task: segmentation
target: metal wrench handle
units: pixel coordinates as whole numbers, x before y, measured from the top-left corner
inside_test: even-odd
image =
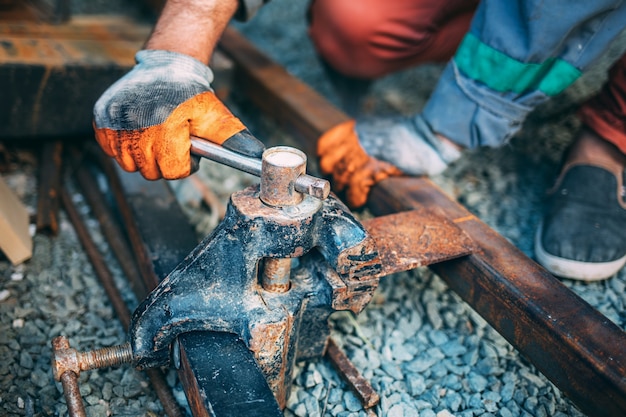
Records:
[[[231,167],[261,178],[262,170],[262,160],[242,155],[199,137],[191,136],[191,153]],[[301,193],[307,194],[322,200],[327,198],[330,192],[330,183],[326,180],[306,174],[302,174],[295,180],[295,190]]]

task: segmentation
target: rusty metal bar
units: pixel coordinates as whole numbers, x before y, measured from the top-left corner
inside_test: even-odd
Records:
[[[166,181],[147,181],[138,173],[130,173],[122,171],[111,158],[106,157],[102,152],[98,152],[103,170],[107,178],[132,249],[143,281],[148,291],[152,291],[165,276],[194,249],[198,242],[194,229],[188,221]],[[154,210],[155,203],[168,209]]]
[[[39,162],[40,168],[37,201],[36,231],[56,235],[58,232],[59,191],[63,148],[63,144],[61,140],[55,141],[47,141],[44,143]]]
[[[71,153],[71,157],[75,172],[74,176],[94,216],[98,221],[101,226],[101,230],[119,263],[122,270],[129,281],[134,293],[140,300],[146,297],[148,293],[141,278],[139,270],[134,258],[127,239],[120,229],[119,222],[114,218],[113,214],[104,197],[92,172],[86,167],[83,159],[87,154],[81,154],[78,150],[73,149]]]
[[[100,163],[107,178],[125,229],[130,242],[145,289],[149,292],[157,286],[159,281],[156,275],[140,234],[131,209],[124,195],[123,189],[113,161],[100,154]]]
[[[118,317],[124,328],[127,330],[129,326],[131,318],[131,314],[114,282],[113,277],[104,260],[90,236],[88,230],[73,203],[70,196],[66,190],[62,187],[61,192],[61,198],[63,205],[88,256],[96,274],[100,280]],[[147,374],[160,400],[167,415],[171,417],[178,417],[183,415],[178,405],[165,381],[165,377],[161,370],[150,370]]]
[[[438,209],[427,209],[423,207],[416,207],[415,209],[363,220],[363,225],[368,232],[375,240],[382,266],[379,276],[383,276],[445,261],[472,253],[476,247],[469,236],[450,220]]]
[[[366,410],[377,405],[380,401],[380,397],[367,380],[362,376],[349,359],[332,338],[329,338],[327,348],[325,355],[330,361],[343,379],[357,396]]]
[[[469,256],[437,264],[433,268],[455,291],[587,414],[595,416],[626,416],[626,333],[572,292],[507,241],[448,197],[427,178],[397,178],[384,181],[375,187],[367,205],[377,214],[403,211],[422,206],[442,208],[448,217],[469,234],[480,250]],[[320,135],[348,117],[264,55],[233,29],[229,27],[220,43],[220,50],[235,63],[235,84],[246,92],[251,101],[293,131],[312,155],[315,151],[315,144]]]
[[[86,226],[82,220],[67,190],[62,187],[60,195],[63,206],[86,253],[88,258],[106,293],[122,325],[127,329],[130,323],[131,314],[127,306],[124,302],[119,291],[115,285],[113,276],[106,263],[92,239]]]

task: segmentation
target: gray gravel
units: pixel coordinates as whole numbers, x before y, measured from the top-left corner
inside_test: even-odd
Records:
[[[381,403],[375,410],[379,416],[405,417],[490,416],[583,416],[576,407],[437,277],[425,268],[384,278],[371,304],[357,317],[344,313],[332,317],[333,335],[357,367],[381,394]],[[72,345],[83,350],[123,343],[126,338],[64,214],[59,236],[53,238],[35,235],[33,260],[14,268],[4,259],[0,263],[0,415],[29,416],[67,415],[59,384],[54,383],[50,371],[50,340],[61,333],[69,337]],[[532,238],[541,213],[544,190],[551,185],[562,153],[580,125],[572,113],[576,103],[596,90],[604,78],[605,63],[561,97],[533,113],[521,134],[503,149],[470,152],[434,181],[532,258]],[[305,0],[273,0],[253,21],[240,27],[249,38],[286,68],[336,102],[304,31]],[[127,367],[84,372],[79,380],[89,416],[162,416],[162,409],[143,374]],[[325,360],[300,364],[296,371],[294,388],[285,412],[285,416],[367,416],[360,404]],[[383,113],[420,111],[442,67],[431,64],[378,81],[366,104],[366,111]],[[610,280],[591,284],[562,281],[620,327],[626,328],[626,270]],[[36,163],[27,151],[11,155],[14,163],[10,172],[2,175],[33,213],[36,206]],[[230,193],[254,182],[252,177],[204,161],[198,176],[225,201]],[[215,225],[209,210],[201,204],[187,180],[172,184],[201,237]],[[246,105],[235,101],[230,105],[260,137],[271,138],[274,143],[289,143],[289,137]],[[89,222],[92,233],[125,294],[130,308],[137,305],[97,226],[78,194],[73,195]],[[184,396],[173,372],[167,377],[184,406]],[[624,48],[616,45],[607,62]]]

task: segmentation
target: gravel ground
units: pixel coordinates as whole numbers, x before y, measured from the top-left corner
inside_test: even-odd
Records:
[[[369,379],[382,397],[376,411],[379,416],[459,416],[583,416],[581,412],[437,277],[425,268],[384,278],[374,300],[361,315],[339,314],[332,318],[333,335],[365,377]],[[72,345],[82,350],[124,343],[125,335],[63,213],[58,237],[34,236],[34,257],[22,266],[13,267],[3,258],[0,264],[0,414],[10,416],[32,416],[67,415],[59,384],[53,382],[50,370],[50,340],[61,333],[69,337]],[[433,180],[529,256],[533,256],[532,238],[540,216],[544,193],[557,173],[560,156],[580,125],[572,113],[577,103],[595,91],[604,79],[606,62],[553,102],[534,112],[517,138],[504,148],[471,152]],[[286,68],[336,102],[305,34],[305,0],[273,0],[252,22],[238,26],[252,41]],[[127,367],[84,372],[79,380],[89,416],[161,416],[162,409],[143,374]],[[355,396],[348,391],[328,362],[321,360],[299,365],[294,385],[285,416],[366,416]],[[408,114],[420,110],[441,70],[441,66],[429,65],[388,77],[376,84],[365,106],[367,112]],[[562,281],[619,326],[626,327],[626,271],[622,270],[617,276],[604,282],[585,284],[567,280]],[[36,161],[27,149],[8,152],[12,164],[3,177],[33,213],[36,206]],[[210,163],[203,163],[198,176],[222,198],[254,181],[250,176]],[[200,236],[204,236],[214,225],[214,216],[200,202],[187,181],[177,181],[173,185]],[[242,102],[229,103],[255,133],[276,143],[290,143],[286,135]],[[77,192],[75,198],[131,307],[137,305],[94,220]],[[167,377],[182,405],[186,402],[173,372]],[[621,41],[607,57],[606,63],[619,54],[626,43]]]

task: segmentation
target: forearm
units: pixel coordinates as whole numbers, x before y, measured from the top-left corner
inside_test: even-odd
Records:
[[[237,9],[238,5],[238,0],[168,0],[149,39],[143,49],[153,49],[166,50],[186,54],[206,64],[207,65],[215,47],[225,28]]]

